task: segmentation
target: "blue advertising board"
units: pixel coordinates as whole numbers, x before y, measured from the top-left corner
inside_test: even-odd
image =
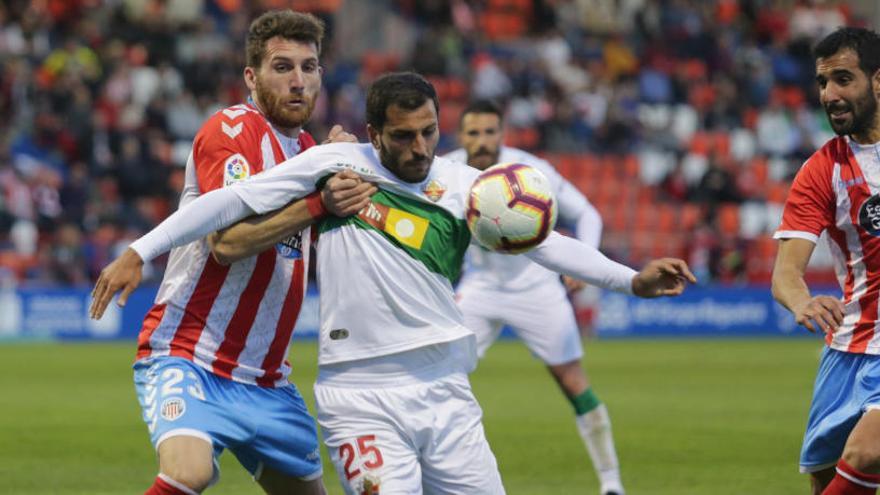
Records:
[[[601,337],[730,337],[810,335],[805,329],[798,328],[791,314],[775,302],[766,287],[697,287],[689,287],[682,296],[674,298],[642,299],[620,294],[606,292],[601,295],[596,329]],[[0,339],[43,339],[86,340],[135,339],[145,314],[151,306],[157,287],[144,287],[134,291],[124,309],[111,304],[101,321],[90,320],[87,315],[90,298],[88,288],[26,288],[0,290]],[[293,338],[310,339],[316,338],[319,322],[317,292],[311,288],[302,307]]]

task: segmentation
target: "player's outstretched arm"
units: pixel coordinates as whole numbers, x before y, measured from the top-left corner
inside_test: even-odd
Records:
[[[796,322],[812,332],[819,330],[831,332],[837,329],[843,322],[844,312],[843,303],[835,297],[824,295],[812,296],[804,279],[804,274],[815,244],[808,240],[797,238],[780,240],[772,277],[772,293],[775,299],[794,314]]]
[[[352,215],[368,205],[371,197],[377,189],[372,183],[366,182],[353,172],[345,170],[330,178],[321,193],[313,193],[303,199],[294,201],[279,210],[262,215],[252,216],[226,229],[216,232],[207,238],[213,255],[218,262],[225,265],[257,254],[306,228],[328,212],[341,217]]]
[[[609,259],[596,249],[578,240],[552,232],[544,242],[524,255],[552,271],[583,280],[593,285],[603,288],[645,297],[655,297],[680,294],[687,282],[697,281],[683,260],[668,258],[653,261],[640,272]]]
[[[682,293],[688,282],[696,283],[696,278],[690,270],[686,262],[680,259],[672,258],[661,258],[649,262],[632,280],[632,291],[634,295],[645,298],[651,298],[665,296],[675,296]]]
[[[128,248],[115,260],[102,270],[91,294],[92,302],[89,312],[90,317],[94,319],[100,319],[112,298],[117,292],[122,291],[116,303],[121,307],[125,306],[128,296],[141,283],[143,262],[142,258],[132,248]]]

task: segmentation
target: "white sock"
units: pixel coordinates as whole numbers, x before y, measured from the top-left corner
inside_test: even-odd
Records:
[[[618,460],[614,444],[609,414],[604,404],[600,404],[598,407],[586,413],[576,417],[577,426],[588,452],[601,484],[602,493],[613,491],[623,495],[623,489],[621,481]]]

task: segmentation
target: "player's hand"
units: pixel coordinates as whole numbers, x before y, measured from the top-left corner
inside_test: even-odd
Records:
[[[586,287],[587,283],[578,279],[573,278],[566,275],[562,275],[562,281],[568,293],[575,293],[581,290]]]
[[[89,312],[90,317],[94,319],[100,319],[114,295],[121,290],[122,291],[117,301],[117,305],[121,307],[125,306],[128,297],[141,281],[143,261],[133,249],[128,248],[115,260],[102,270],[91,295],[92,301]]]
[[[672,258],[663,258],[650,261],[633,279],[632,284],[633,293],[639,297],[650,298],[665,296],[674,296],[682,293],[687,283],[696,283],[696,278],[691,272],[686,262],[680,259]]]
[[[326,209],[334,215],[341,217],[349,216],[357,213],[364,208],[369,205],[371,196],[378,190],[374,184],[365,181],[357,174],[349,170],[343,170],[329,179],[321,192],[321,199]]]
[[[809,330],[814,333],[819,330],[829,333],[834,331],[842,324],[844,316],[844,305],[840,300],[834,297],[826,295],[819,295],[810,298],[798,307],[795,308],[793,312],[797,323],[804,326]]]
[[[322,142],[322,144],[335,143],[346,142],[357,143],[358,141],[357,137],[350,133],[346,132],[342,126],[336,123],[331,129],[326,140]]]

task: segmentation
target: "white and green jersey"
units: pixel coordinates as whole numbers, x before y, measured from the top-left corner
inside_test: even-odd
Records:
[[[466,165],[436,156],[427,179],[417,184],[404,183],[384,167],[370,144],[340,143],[313,147],[269,170],[228,187],[210,191],[186,205],[130,246],[146,261],[170,249],[226,227],[250,215],[269,213],[314,191],[327,176],[347,168],[380,186],[370,206],[349,219],[326,218],[319,222],[320,236],[317,244],[321,315],[319,364],[325,365],[380,357],[460,339],[473,334],[462,325],[463,318],[454,301],[452,282],[457,278],[465,251],[472,240],[464,219],[468,192],[479,171]],[[634,270],[609,260],[592,247],[552,232],[548,239],[525,255],[550,269],[609,289],[630,292]]]
[[[380,184],[381,189],[372,197],[372,203],[358,214],[346,218],[326,217],[319,224],[317,274],[321,296],[320,365],[387,355],[442,342],[447,342],[469,335],[455,302],[452,284],[458,277],[470,238],[464,215],[467,193],[479,171],[439,157],[435,158],[428,176],[422,183],[412,184],[401,181],[383,166],[371,145],[346,143],[316,147],[314,151],[303,153],[296,167],[279,167],[287,172],[262,179],[256,176],[236,189],[238,196],[259,214],[281,208],[293,198],[308,193],[329,173],[348,168]]]

